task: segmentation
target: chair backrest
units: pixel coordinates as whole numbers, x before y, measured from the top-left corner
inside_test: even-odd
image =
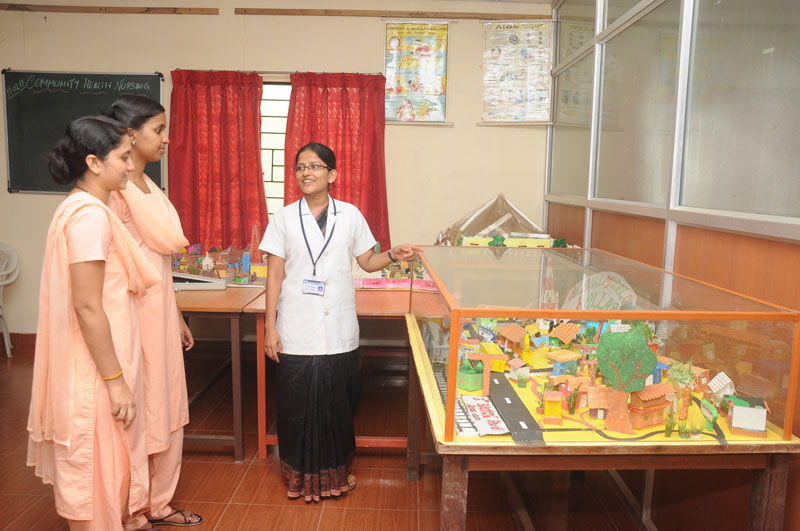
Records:
[[[6,243],[0,242],[0,288],[15,281],[18,275],[19,269],[18,258],[18,254],[16,250]]]

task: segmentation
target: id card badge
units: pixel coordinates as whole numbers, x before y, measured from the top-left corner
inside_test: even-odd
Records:
[[[302,293],[320,296],[324,296],[325,288],[325,282],[305,279],[303,281],[303,288]]]

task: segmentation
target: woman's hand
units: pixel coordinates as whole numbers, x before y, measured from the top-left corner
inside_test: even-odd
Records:
[[[136,417],[136,406],[133,395],[130,389],[122,376],[111,380],[105,380],[111,402],[111,414],[113,418],[124,423],[124,428],[128,428]]]
[[[268,357],[277,363],[279,362],[279,357],[278,352],[282,351],[282,344],[277,329],[274,325],[267,325],[265,331],[265,351]]]
[[[194,345],[194,341],[193,336],[187,324],[181,315],[179,316],[180,326],[180,331],[181,343],[185,350],[190,350]]]
[[[402,244],[391,248],[391,253],[393,258],[397,260],[404,261],[410,261],[413,259],[416,252],[422,250],[417,246],[406,244]]]

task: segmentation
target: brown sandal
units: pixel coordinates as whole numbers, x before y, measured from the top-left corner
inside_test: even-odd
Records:
[[[353,490],[357,487],[356,479],[355,475],[351,474],[349,474],[347,478],[348,484],[348,490]]]
[[[154,525],[168,526],[168,525],[180,527],[186,527],[198,525],[204,521],[201,515],[185,510],[174,509],[172,512],[163,518],[149,520],[150,523]],[[168,521],[168,518],[172,517],[178,513],[183,518],[183,522]],[[198,521],[191,521],[196,517]]]

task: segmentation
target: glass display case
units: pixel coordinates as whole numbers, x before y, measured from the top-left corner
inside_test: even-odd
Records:
[[[782,444],[791,440],[800,351],[800,313],[597,250],[451,247],[425,247],[419,257],[432,283],[411,291],[411,313],[407,318],[411,344],[434,436],[439,442],[501,445]]]

